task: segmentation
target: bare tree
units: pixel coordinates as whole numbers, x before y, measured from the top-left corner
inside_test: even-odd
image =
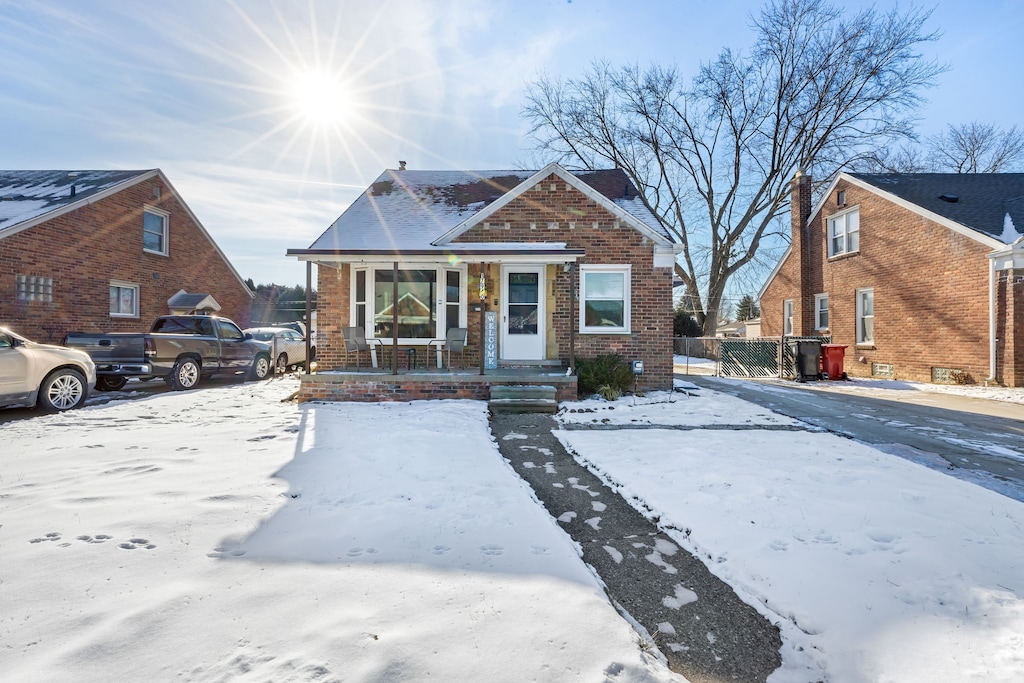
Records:
[[[929,156],[933,170],[961,173],[992,173],[1017,169],[1024,160],[1024,133],[1015,126],[1002,130],[991,124],[972,122],[958,125],[950,124],[944,133],[928,138]]]
[[[713,61],[701,66],[696,77],[687,84],[676,67],[618,67],[596,62],[582,77],[563,81],[541,77],[529,86],[524,113],[542,155],[592,168],[613,165],[624,169],[651,208],[684,246],[675,274],[686,284],[688,298],[700,305],[696,315],[706,334],[714,335],[720,304],[730,277],[755,259],[764,242],[787,236],[778,219],[788,210],[790,178],[801,167],[823,178],[872,149],[912,135],[912,110],[922,102],[920,93],[944,68],[918,55],[920,44],[936,37],[923,29],[930,13],[918,10],[880,13],[871,8],[850,17],[823,0],[772,0],[753,21],[756,39],[749,56],[726,49]]]
[[[865,173],[918,173],[932,171],[932,164],[919,144],[911,143],[905,143],[897,145],[866,151],[861,157],[853,161],[850,168],[855,171]]]

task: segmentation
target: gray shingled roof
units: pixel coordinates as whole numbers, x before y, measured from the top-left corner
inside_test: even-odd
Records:
[[[444,171],[389,170],[385,171],[308,249],[357,250],[385,249],[394,250],[439,250],[431,242],[477,213],[538,172],[534,170]],[[638,192],[621,169],[595,171],[571,171],[575,176],[659,234],[672,239],[639,197]]]
[[[78,171],[58,170],[27,171],[23,170],[0,171],[0,234],[7,229],[82,200],[122,183],[133,179],[152,170],[117,171],[83,170]],[[71,187],[75,186],[75,195],[71,195]],[[78,177],[71,177],[72,172]]]
[[[1018,233],[1024,233],[1024,173],[958,174],[925,173],[919,174],[868,174],[850,173],[853,177],[934,213],[1003,242],[1005,216],[1009,214]],[[958,200],[954,202],[939,199],[943,195]]]

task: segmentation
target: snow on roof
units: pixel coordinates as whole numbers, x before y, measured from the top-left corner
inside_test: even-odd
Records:
[[[28,171],[24,170],[0,171],[0,236],[7,229],[83,200],[143,174],[153,172],[150,170],[118,171],[83,170],[79,171],[54,170]],[[75,195],[71,194],[71,187],[75,187]]]
[[[418,171],[389,169],[384,172],[308,249],[365,250],[392,249],[401,251],[424,250],[451,250],[455,245],[433,246],[431,242],[476,214],[536,173],[528,170],[454,171]],[[672,239],[639,197],[638,192],[621,169],[573,172],[575,176],[661,235]],[[518,244],[518,248],[538,248]]]

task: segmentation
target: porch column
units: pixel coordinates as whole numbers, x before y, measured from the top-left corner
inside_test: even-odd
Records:
[[[479,373],[482,377],[485,373],[485,343],[486,293],[485,272],[486,264],[481,261],[479,275],[480,279],[479,290],[480,309],[479,328],[480,340],[479,344],[480,368]]]
[[[398,282],[398,261],[393,262],[393,293],[392,306],[393,312],[392,321],[393,325],[392,368],[392,375],[398,375],[398,358],[397,354],[398,348],[398,323],[399,319],[398,306],[398,293],[399,289]]]
[[[576,311],[577,306],[576,293],[576,286],[577,264],[574,262],[569,265],[570,273],[570,303],[569,320],[570,324],[569,333],[569,361],[571,373],[575,376],[575,345],[576,337],[575,330],[579,318]]]
[[[311,351],[311,336],[312,332],[311,321],[311,312],[312,298],[311,294],[312,284],[312,262],[307,260],[306,264],[305,321],[306,332],[305,337],[305,346],[306,374],[312,374],[310,353]]]

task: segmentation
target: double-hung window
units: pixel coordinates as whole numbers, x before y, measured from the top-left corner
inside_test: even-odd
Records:
[[[580,265],[580,332],[585,333],[630,333],[630,313],[631,265]]]
[[[829,325],[829,298],[827,293],[815,294],[815,329],[819,331],[828,329]]]
[[[856,292],[856,343],[866,345],[873,344],[874,340],[874,298],[873,289],[858,289]]]
[[[139,285],[125,282],[111,281],[109,285],[109,295],[110,305],[109,312],[111,317],[139,317]]]
[[[859,206],[835,215],[827,219],[828,231],[828,256],[831,257],[859,251]]]
[[[793,300],[783,300],[783,335],[793,335],[794,302]]]
[[[148,206],[143,209],[143,243],[144,251],[162,255],[168,255],[168,235],[169,213]]]

